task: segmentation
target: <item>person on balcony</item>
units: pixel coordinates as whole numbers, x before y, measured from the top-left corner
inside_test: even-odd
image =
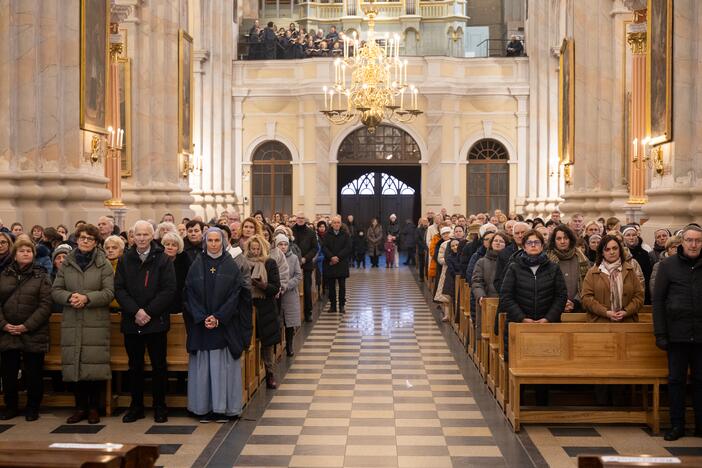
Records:
[[[524,55],[524,47],[522,43],[516,35],[512,35],[510,41],[507,46],[506,51],[506,56],[511,57],[518,57]]]

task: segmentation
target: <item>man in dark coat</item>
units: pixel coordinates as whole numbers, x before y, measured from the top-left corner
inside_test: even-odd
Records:
[[[339,295],[338,299],[339,307],[339,311],[343,314],[346,300],[346,294],[345,281],[349,274],[349,262],[352,252],[352,244],[348,232],[341,227],[341,217],[337,215],[331,218],[331,229],[324,237],[322,244],[322,248],[324,256],[324,264],[323,268],[325,280],[327,281],[327,288],[330,304],[330,312],[337,312],[336,282],[339,286]]]
[[[404,226],[402,228],[400,234],[400,250],[406,251],[407,254],[407,258],[403,265],[416,265],[415,256],[416,232],[416,228],[411,219],[407,219]]]
[[[678,248],[677,254],[661,260],[654,285],[653,298],[653,317],[656,345],[661,349],[667,351],[669,372],[668,381],[671,429],[663,436],[666,441],[673,441],[685,435],[685,413],[686,385],[688,377],[688,368],[691,368],[691,378],[693,386],[693,402],[695,418],[695,436],[702,436],[702,364],[702,307],[702,228],[693,224],[685,227],[681,233],[682,243]]]
[[[174,266],[159,244],[153,241],[154,231],[152,225],[146,221],[140,220],[134,226],[135,247],[126,252],[119,262],[115,273],[115,296],[122,309],[121,331],[124,335],[125,346],[129,360],[130,386],[132,399],[130,407],[123,418],[123,422],[133,422],[144,417],[143,395],[144,391],[144,350],[148,349],[152,370],[154,421],[160,423],[167,421],[167,412],[165,400],[167,383],[167,335],[170,325],[169,315],[177,287]]]
[[[278,41],[276,33],[273,27],[274,25],[272,21],[268,21],[266,29],[265,27],[262,34],[262,41],[264,45],[265,59],[276,59],[276,50]]]
[[[313,310],[311,286],[314,269],[314,258],[317,252],[318,247],[315,232],[306,225],[306,220],[303,213],[298,213],[296,220],[296,224],[292,227],[292,230],[295,241],[301,252],[301,262],[303,273],[303,285],[304,311],[305,321],[312,322],[312,308]]]

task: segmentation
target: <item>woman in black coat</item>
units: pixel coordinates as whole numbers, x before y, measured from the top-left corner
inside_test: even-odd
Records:
[[[250,238],[245,247],[245,255],[251,267],[252,298],[256,313],[256,325],[257,337],[261,342],[262,348],[261,352],[266,370],[266,382],[267,388],[275,389],[278,385],[275,376],[275,359],[274,346],[281,342],[280,329],[281,325],[276,303],[276,296],[281,288],[278,268],[275,260],[269,257],[270,245],[261,235],[255,235]]]
[[[500,294],[500,309],[506,311],[508,322],[524,323],[549,323],[559,322],[567,301],[567,289],[564,277],[558,265],[550,261],[544,251],[545,240],[537,230],[528,230],[524,236],[523,251],[518,252],[506,270]],[[536,385],[536,399],[537,405],[543,406],[548,404],[548,390],[546,386]],[[505,329],[505,356],[507,360],[508,328]]]
[[[21,239],[15,243],[11,254],[14,261],[0,275],[0,348],[1,362],[0,367],[6,408],[0,415],[1,420],[13,419],[18,414],[18,392],[17,377],[21,361],[24,365],[23,377],[27,385],[27,409],[25,415],[26,421],[36,421],[40,415],[38,411],[43,396],[42,375],[44,356],[49,348],[49,320],[51,313],[51,288],[46,271],[34,263],[36,251],[31,241]]]

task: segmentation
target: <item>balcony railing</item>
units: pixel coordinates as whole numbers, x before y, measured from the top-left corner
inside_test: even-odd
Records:
[[[355,0],[333,1],[329,2],[297,0],[262,0],[260,4],[260,18],[265,20],[283,18],[294,20],[338,20],[344,17],[364,17],[364,12],[371,4],[370,2]],[[436,1],[428,0],[399,0],[395,1],[374,2],[373,7],[377,9],[379,18],[398,18],[402,16],[415,15],[430,19],[466,16],[466,0],[440,0]]]

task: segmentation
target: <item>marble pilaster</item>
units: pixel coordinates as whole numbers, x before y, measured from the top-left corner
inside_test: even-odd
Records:
[[[41,0],[1,0],[0,5],[0,216],[7,225],[15,220],[28,224],[47,224],[70,223],[79,218],[93,220],[106,212],[102,202],[110,197],[110,192],[105,188],[102,161],[92,165],[88,155],[92,133],[80,131],[78,123],[79,107],[79,1],[49,2]]]

